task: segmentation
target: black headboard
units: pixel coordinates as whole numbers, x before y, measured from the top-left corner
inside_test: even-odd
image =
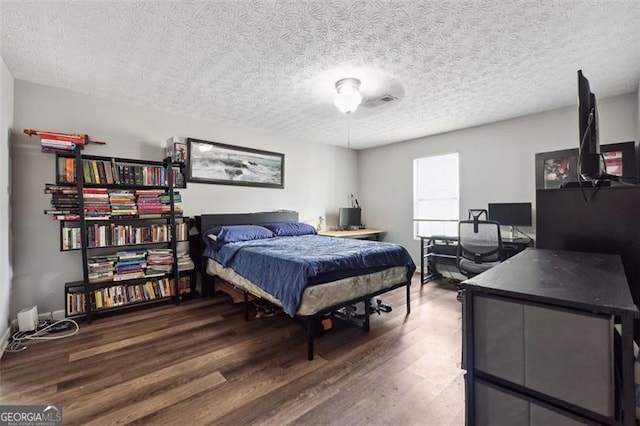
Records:
[[[195,223],[200,234],[214,226],[221,225],[242,225],[259,224],[277,222],[293,222],[299,220],[298,212],[292,211],[274,211],[270,212],[245,213],[231,214],[206,214],[195,216]],[[206,273],[206,263],[202,255],[204,248],[199,234],[198,236],[190,239],[190,249],[192,254],[192,258],[196,264],[197,269],[201,270],[202,286],[202,291],[203,295],[208,296],[213,295],[214,290],[213,278]]]
[[[274,211],[270,212],[245,213],[231,214],[205,214],[196,216],[196,225],[199,231],[202,232],[216,225],[240,225],[257,224],[275,222],[293,222],[299,220],[298,212],[292,211]]]

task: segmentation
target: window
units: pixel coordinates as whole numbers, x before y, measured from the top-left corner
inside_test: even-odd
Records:
[[[459,217],[459,170],[458,153],[414,159],[414,237],[437,235],[457,236],[457,224]]]

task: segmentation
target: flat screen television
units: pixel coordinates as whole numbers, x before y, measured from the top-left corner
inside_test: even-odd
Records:
[[[578,109],[579,143],[578,174],[585,180],[598,180],[606,177],[602,170],[600,148],[598,130],[598,117],[595,94],[591,92],[588,79],[583,75],[582,70],[578,70]]]
[[[339,208],[339,228],[342,230],[356,229],[360,228],[362,224],[361,215],[361,208]]]

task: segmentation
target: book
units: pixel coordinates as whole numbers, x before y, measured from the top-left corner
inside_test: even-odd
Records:
[[[108,183],[105,172],[104,163],[101,161],[96,161],[96,163],[98,171],[99,179],[100,183]]]
[[[65,182],[70,183],[75,183],[75,159],[71,158],[66,158],[65,165]]]
[[[96,183],[98,184],[102,183],[100,180],[98,168],[97,163],[97,161],[91,160],[91,166],[93,171],[92,178],[92,183]]]
[[[70,142],[82,145],[86,143],[86,139],[84,136],[64,134],[49,132],[37,132],[41,139],[53,141],[64,142]]]

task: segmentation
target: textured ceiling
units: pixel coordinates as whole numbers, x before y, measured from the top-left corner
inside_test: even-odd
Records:
[[[427,2],[423,1],[111,1],[0,1],[1,54],[14,78],[280,134],[295,140],[347,145],[347,118],[332,105],[335,81],[346,76],[360,78],[364,95],[371,99],[389,92],[401,100],[375,107],[362,106],[350,119],[351,148],[364,148],[434,134],[576,104],[576,70],[582,68],[598,98],[637,91],[640,74],[640,2],[518,1]]]

